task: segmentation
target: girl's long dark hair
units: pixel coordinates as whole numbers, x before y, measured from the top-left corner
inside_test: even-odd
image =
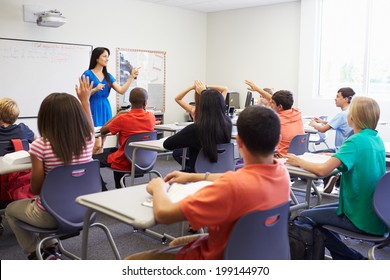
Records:
[[[86,142],[90,140],[93,135],[93,131],[91,127],[87,116],[80,103],[75,96],[65,93],[52,93],[45,98],[41,104],[38,114],[38,131],[45,141],[49,141],[56,156],[66,164],[71,162],[73,156],[77,158],[81,156],[83,149],[87,146]]]
[[[100,55],[104,53],[104,51],[107,51],[108,55],[110,55],[110,52],[108,48],[102,47],[96,47],[92,52],[92,53],[90,61],[89,70],[91,70],[95,68],[97,64],[97,60],[100,56]],[[104,66],[102,71],[104,76],[104,77],[109,85],[110,89],[112,86],[112,82],[108,74],[108,72],[106,66]]]
[[[227,117],[225,113],[225,102],[223,96],[218,90],[212,89],[207,89],[202,92],[200,96],[200,101],[197,107],[197,113],[195,122],[199,133],[200,141],[202,147],[205,155],[212,162],[216,162],[218,158],[217,144],[229,143],[231,139],[231,132],[232,124],[230,118]]]

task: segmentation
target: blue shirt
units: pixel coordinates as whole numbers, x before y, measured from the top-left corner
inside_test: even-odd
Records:
[[[348,124],[347,118],[349,110],[349,109],[346,110],[339,113],[333,118],[328,123],[329,126],[336,130],[335,139],[335,146],[338,150],[343,143],[348,137],[352,130],[352,129]]]
[[[6,127],[2,126],[0,126],[0,140],[3,141],[14,139],[24,139],[28,140],[29,143],[32,143],[34,140],[34,133],[28,126],[23,123],[19,123],[21,124],[13,124]]]
[[[112,118],[112,112],[110,104],[108,100],[108,97],[110,93],[111,88],[108,82],[105,78],[101,82],[91,70],[86,70],[83,74],[84,76],[89,77],[89,81],[93,81],[93,87],[95,87],[99,84],[103,84],[105,85],[103,89],[98,91],[91,95],[90,100],[90,104],[91,112],[95,127],[103,126],[108,120]],[[111,83],[114,83],[116,80],[112,75],[108,73]]]

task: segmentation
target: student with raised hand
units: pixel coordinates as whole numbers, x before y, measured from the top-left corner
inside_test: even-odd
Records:
[[[196,107],[199,103],[200,95],[201,92],[196,91],[196,83],[198,83],[201,81],[197,80],[196,80],[193,85],[190,86],[181,92],[175,97],[175,101],[187,112],[190,114],[192,121],[193,119],[194,122],[196,113],[195,112]],[[220,91],[223,97],[226,98],[227,93],[228,89],[227,87],[215,85],[207,85],[206,88],[213,89]],[[195,92],[195,105],[192,105],[183,100],[183,99],[188,93],[192,91],[193,89]]]
[[[89,77],[89,80],[94,83],[94,87],[91,92],[90,103],[91,111],[95,128],[97,127],[103,126],[108,120],[112,118],[112,113],[111,106],[108,100],[111,88],[112,88],[118,93],[123,95],[129,88],[131,84],[137,77],[140,69],[136,67],[132,68],[127,81],[121,86],[111,74],[107,71],[107,67],[109,60],[110,52],[108,48],[102,47],[97,47],[92,52],[89,67],[83,74],[83,76]],[[95,153],[101,152],[105,140],[97,139],[95,146]]]
[[[321,119],[317,117],[310,121],[309,125],[313,127],[320,132],[324,133],[329,130],[332,129],[336,130],[335,139],[335,150],[330,151],[333,152],[340,148],[343,142],[351,135],[352,129],[348,124],[347,118],[349,110],[349,106],[351,102],[352,98],[355,94],[352,88],[346,87],[338,90],[335,100],[335,105],[341,109],[341,111],[329,121]]]
[[[352,99],[348,115],[348,125],[353,128],[354,134],[346,140],[332,157],[324,163],[315,163],[304,160],[292,154],[287,155],[287,163],[307,170],[320,176],[325,176],[336,168],[343,173],[340,180],[340,191],[338,203],[318,206],[302,212],[301,215],[309,217],[318,225],[332,225],[360,233],[366,233],[376,235],[382,235],[386,232],[386,228],[375,212],[372,206],[374,193],[378,182],[386,171],[384,143],[376,130],[380,115],[380,109],[378,104],[373,98],[358,96]],[[339,235],[320,227],[321,231],[326,235],[325,246],[330,252],[333,259],[365,259],[361,254],[345,245]]]
[[[194,172],[195,161],[200,150],[202,148],[207,158],[212,162],[217,162],[217,144],[229,143],[231,139],[232,125],[230,118],[226,116],[225,105],[225,101],[223,95],[216,89],[207,88],[201,81],[195,81],[195,90],[200,93],[200,101],[196,109],[196,115],[195,122],[187,126],[177,133],[166,139],[163,144],[165,149],[171,150],[175,150],[174,157],[177,162],[181,165],[181,153],[177,154],[176,151],[183,148],[188,148],[187,154],[189,157],[189,162],[187,162],[185,171],[190,172]]]
[[[0,99],[0,141],[4,141],[14,139],[24,139],[31,143],[33,142],[36,137],[34,133],[28,126],[23,123],[15,124],[19,116],[20,111],[18,106],[16,102],[10,98],[5,97]]]
[[[30,153],[32,164],[31,191],[38,196],[30,199],[17,200],[8,205],[5,210],[5,216],[11,228],[15,234],[16,238],[24,253],[28,255],[27,259],[36,259],[35,249],[40,237],[44,237],[44,234],[37,236],[33,233],[19,227],[15,222],[16,219],[37,226],[50,229],[56,227],[56,221],[45,209],[40,200],[39,196],[46,176],[49,171],[58,166],[88,162],[92,160],[92,152],[95,140],[89,104],[89,99],[91,94],[92,86],[88,78],[82,77],[79,82],[79,86],[76,86],[76,90],[79,101],[75,96],[65,93],[53,93],[47,96],[42,102],[38,114],[38,129],[41,136],[36,139],[30,146]],[[45,249],[43,255],[45,259],[53,260],[58,259],[61,253],[58,249],[55,241],[51,240],[44,244]]]
[[[304,133],[304,127],[301,113],[298,109],[293,107],[294,100],[293,95],[290,91],[284,90],[280,90],[272,94],[271,94],[264,90],[253,82],[249,80],[245,80],[245,84],[249,85],[248,90],[257,92],[264,98],[269,102],[269,106],[276,111],[279,116],[281,124],[281,138],[279,143],[277,146],[277,152],[275,153],[275,157],[280,158],[286,155],[291,141],[294,136]]]
[[[231,232],[235,224],[240,217],[255,210],[266,210],[287,202],[289,198],[289,173],[283,164],[274,159],[273,154],[280,137],[280,122],[278,116],[272,109],[262,106],[250,106],[240,113],[237,122],[238,133],[237,140],[238,149],[244,160],[244,167],[235,172],[231,171],[221,174],[211,174],[187,173],[176,171],[169,174],[163,179],[153,179],[147,186],[147,190],[153,197],[153,210],[156,221],[162,224],[170,224],[186,220],[196,229],[207,227],[209,234],[184,237],[175,239],[169,247],[135,254],[125,259],[223,259],[224,250]],[[206,180],[214,182],[209,186],[205,187],[177,203],[172,203],[167,195],[168,186],[174,182],[185,183]]]

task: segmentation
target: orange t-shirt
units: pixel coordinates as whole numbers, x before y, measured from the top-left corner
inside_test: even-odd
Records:
[[[284,165],[275,160],[273,164],[254,164],[246,166],[235,172],[227,172],[219,179],[209,186],[203,188],[194,194],[181,201],[179,205],[186,218],[194,229],[197,229],[208,226],[209,235],[201,238],[183,247],[176,256],[177,259],[223,259],[224,250],[230,234],[235,224],[240,217],[255,210],[266,210],[281,204],[289,200],[289,189],[290,178],[287,170]]]
[[[112,134],[118,134],[118,143],[119,147],[117,151],[113,153],[108,156],[108,163],[111,163],[111,167],[115,169],[124,170],[130,170],[131,166],[130,162],[127,159],[124,154],[124,150],[127,139],[132,135],[137,133],[148,132],[154,131],[155,121],[155,117],[152,112],[148,112],[143,109],[132,109],[127,113],[119,115],[109,123],[107,127]]]
[[[299,134],[304,134],[304,127],[301,113],[297,108],[292,108],[287,110],[281,111],[278,114],[280,119],[281,127],[281,139],[277,147],[277,151],[280,156],[283,157],[286,155],[291,141],[293,137]]]

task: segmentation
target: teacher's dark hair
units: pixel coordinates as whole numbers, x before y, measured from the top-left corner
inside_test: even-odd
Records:
[[[86,141],[90,141],[94,133],[88,118],[79,101],[75,96],[65,93],[52,93],[45,98],[42,102],[38,114],[38,131],[45,141],[49,141],[56,156],[66,164],[71,162],[73,156],[77,158],[80,156],[86,146]]]
[[[102,47],[96,47],[92,52],[91,58],[90,61],[89,70],[91,70],[96,67],[97,61],[99,58],[104,52],[104,51],[108,51],[107,52],[110,57],[110,52],[108,48]],[[108,83],[110,88],[112,87],[112,82],[108,74],[108,72],[106,66],[104,66],[102,71],[104,76],[104,77]]]

